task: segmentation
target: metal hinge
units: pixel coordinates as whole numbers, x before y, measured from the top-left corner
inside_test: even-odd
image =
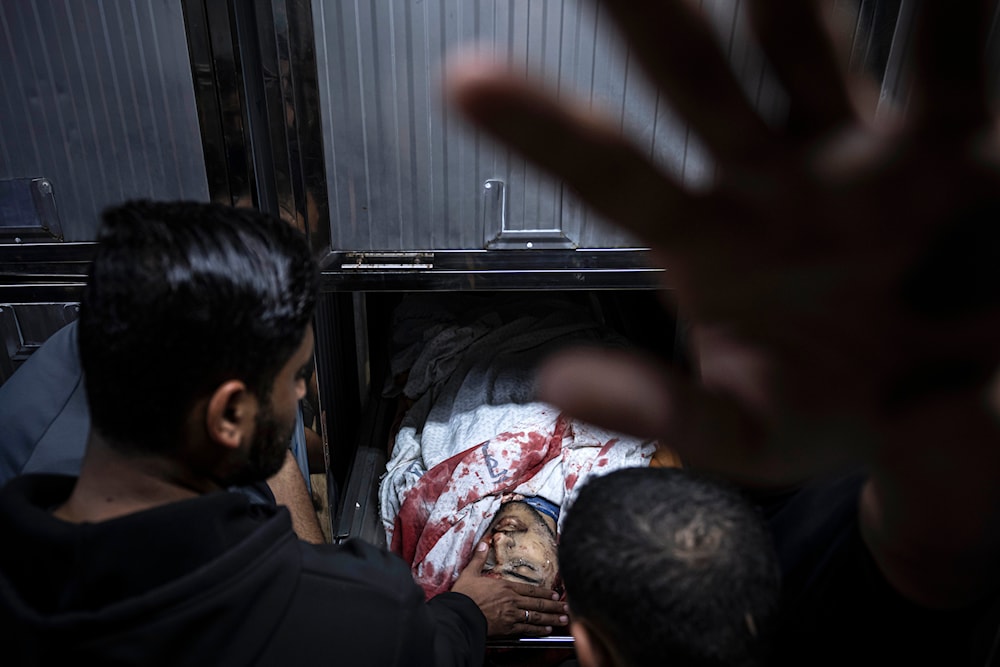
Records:
[[[374,270],[425,270],[434,268],[434,252],[353,252],[346,253],[346,257],[340,268],[344,270],[355,270],[359,271]]]

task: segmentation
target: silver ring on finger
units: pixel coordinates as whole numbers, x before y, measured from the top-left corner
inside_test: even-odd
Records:
[[[524,610],[525,617],[524,621],[526,624],[529,623],[529,612],[528,610]]]

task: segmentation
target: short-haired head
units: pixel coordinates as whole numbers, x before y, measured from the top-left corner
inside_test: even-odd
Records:
[[[573,620],[583,622],[623,663],[634,666],[660,664],[676,667],[736,667],[760,664],[780,596],[780,574],[770,537],[760,517],[738,492],[710,478],[675,468],[626,468],[587,481],[564,520],[559,549],[559,564]]]
[[[240,379],[259,399],[266,399],[275,375],[301,343],[314,312],[319,274],[303,235],[285,223],[257,211],[207,203],[134,201],[106,210],[81,307],[79,322],[79,344],[93,427],[114,447],[125,450],[141,445],[143,453],[168,454],[179,440],[185,418],[194,403],[227,379]]]

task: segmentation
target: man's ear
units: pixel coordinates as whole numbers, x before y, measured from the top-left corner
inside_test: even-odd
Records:
[[[257,407],[256,399],[248,390],[245,384],[238,380],[229,380],[220,385],[212,394],[209,399],[206,412],[206,430],[210,438],[225,447],[236,449],[252,435]]]
[[[585,620],[572,620],[569,628],[574,640],[576,656],[581,667],[612,667],[616,664],[612,658],[612,654],[599,633],[595,632]]]

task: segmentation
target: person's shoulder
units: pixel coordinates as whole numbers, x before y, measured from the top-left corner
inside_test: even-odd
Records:
[[[892,586],[878,566],[861,534],[858,513],[858,495],[868,476],[862,472],[854,473],[817,480],[783,498],[769,519],[783,571],[783,615],[775,665],[798,664],[802,655],[813,655],[815,665],[847,664],[859,660],[893,663],[959,664],[950,660],[957,655],[986,655],[1000,619],[1000,596],[996,591],[971,605],[945,610],[925,607],[910,600]]]
[[[355,539],[336,545],[298,542],[301,559],[300,577],[292,600],[283,609],[281,622],[261,660],[265,664],[273,656],[279,656],[284,664],[308,663],[325,657],[332,646],[341,664],[420,667],[441,664],[437,648],[439,639],[446,644],[446,654],[462,656],[455,664],[481,664],[483,657],[465,643],[443,634],[447,628],[426,602],[422,589],[416,584],[406,564],[398,556],[359,540]],[[463,617],[456,621],[459,627],[476,627]]]
[[[4,424],[0,445],[4,453],[0,460],[0,481],[5,481],[22,472],[54,472],[70,474],[78,473],[89,428],[89,416],[77,347],[77,324],[73,322],[58,330],[15,371],[0,387],[0,423]]]
[[[59,474],[34,473],[15,476],[7,481],[0,481],[0,511],[11,512],[21,520],[29,519],[29,512],[44,511],[51,507],[62,503],[69,495],[76,483],[76,477]]]
[[[312,577],[320,581],[335,582],[339,586],[354,586],[376,594],[380,593],[402,601],[406,600],[424,602],[423,592],[415,582],[409,568],[401,558],[394,554],[358,539],[352,539],[340,544],[309,544],[301,541],[303,572],[304,576]]]
[[[75,321],[55,332],[34,352],[27,358],[7,380],[0,385],[0,410],[12,418],[17,417],[22,408],[36,402],[57,403],[66,399],[53,398],[52,394],[69,393],[75,388],[82,373],[77,347],[77,326]]]
[[[44,343],[27,358],[1,387],[14,387],[27,380],[51,381],[50,375],[64,377],[77,376],[81,371],[77,343],[77,321],[73,321],[54,332]]]

